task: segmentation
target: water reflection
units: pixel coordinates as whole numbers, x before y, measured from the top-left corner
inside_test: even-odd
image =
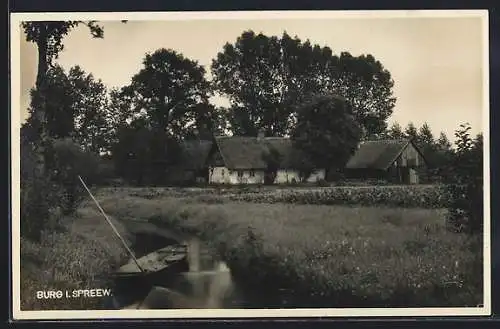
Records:
[[[141,305],[137,305],[139,309],[183,308],[226,308],[235,307],[234,289],[230,272],[224,264],[218,264],[216,268],[197,272],[189,272],[181,273],[168,282],[164,282],[164,284],[155,286],[144,300]]]
[[[110,306],[112,308],[141,309],[163,309],[176,308],[180,309],[201,308],[209,309],[222,308],[242,308],[240,294],[236,288],[232,278],[231,272],[227,265],[212,252],[198,239],[194,237],[180,240],[187,245],[187,257],[189,268],[186,272],[173,273],[161,277],[148,285],[139,287],[139,294],[132,286],[128,289],[121,289],[116,293]],[[141,241],[150,241],[147,245],[157,247],[159,238],[146,239],[143,235]],[[140,249],[142,255],[152,251],[143,244]]]

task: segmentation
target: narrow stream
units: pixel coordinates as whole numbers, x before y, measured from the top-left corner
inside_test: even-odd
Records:
[[[106,308],[117,309],[129,308],[134,309],[169,309],[174,308],[178,309],[201,308],[246,308],[251,307],[249,300],[235,284],[231,272],[226,263],[222,260],[196,237],[190,236],[181,236],[171,232],[146,230],[146,232],[135,232],[135,242],[132,248],[138,258],[163,247],[181,242],[187,245],[187,258],[188,268],[161,277],[153,282],[148,282],[144,284],[124,287],[115,287],[112,300],[106,300]]]

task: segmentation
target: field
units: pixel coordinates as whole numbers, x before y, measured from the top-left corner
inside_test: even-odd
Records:
[[[383,201],[396,191],[388,187],[343,189],[359,200],[360,205],[333,203],[312,202],[315,197],[329,200],[322,195],[340,195],[333,191],[305,189],[301,192],[286,190],[253,191],[249,189],[236,190],[103,188],[96,194],[106,212],[120,222],[141,219],[159,225],[196,234],[220,251],[236,277],[253,291],[286,291],[305,298],[309,306],[344,307],[382,307],[386,306],[415,307],[476,306],[482,303],[482,252],[480,242],[476,239],[447,231],[445,224],[446,211],[434,204],[425,208],[421,197],[430,193],[429,187],[422,187],[422,191],[399,187],[397,200],[415,200],[402,202],[399,207],[383,205]],[[65,238],[41,246],[43,255],[55,249],[55,255],[45,256],[46,264],[39,267],[49,267],[54,260],[63,273],[64,268],[71,269],[73,282],[79,274],[85,281],[93,280],[92,267],[101,273],[108,271],[120,261],[122,248],[113,242],[111,231],[95,211],[92,203],[88,202],[82,205]],[[367,191],[375,188],[385,197],[370,198],[372,205],[368,206]],[[75,249],[73,259],[79,259],[79,266],[73,266],[64,250]],[[294,200],[279,198],[287,193],[307,195]],[[272,193],[276,196],[271,200],[261,197]],[[85,227],[95,232],[87,235],[83,233]],[[303,197],[310,202],[296,202]],[[78,240],[78,248],[73,247]]]
[[[281,188],[277,186],[251,186],[212,188],[207,189],[197,188],[184,189],[180,188],[138,188],[131,191],[126,188],[117,188],[105,189],[109,193],[115,193],[146,198],[157,198],[170,196],[175,197],[192,198],[203,203],[222,203],[226,201],[239,201],[261,203],[281,203],[327,205],[383,206],[419,208],[446,208],[448,200],[448,194],[444,186],[436,185],[420,185],[416,186],[391,185],[387,186],[356,186],[330,187],[295,187]]]
[[[353,206],[281,203],[262,203],[235,201],[231,199],[232,192],[224,192],[221,198],[211,190],[209,197],[198,190],[175,192],[158,189],[136,189],[132,191],[104,191],[101,195],[105,209],[115,217],[123,220],[145,218],[154,223],[197,233],[220,250],[234,272],[251,273],[244,281],[264,289],[287,289],[300,290],[303,295],[316,295],[319,303],[326,298],[334,306],[388,306],[451,306],[480,304],[482,299],[482,264],[479,243],[464,236],[448,232],[445,226],[446,210],[432,206],[428,209],[415,207],[410,203],[411,207]],[[408,194],[404,194],[404,189],[398,187],[400,200],[419,195],[413,187]],[[249,193],[237,193],[242,198],[262,197],[262,193]],[[286,287],[277,286],[278,281]]]

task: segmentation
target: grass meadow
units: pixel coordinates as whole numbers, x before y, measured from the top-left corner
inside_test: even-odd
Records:
[[[476,306],[483,302],[482,247],[480,239],[447,231],[445,223],[446,210],[441,208],[334,205],[250,202],[222,198],[216,201],[205,202],[202,196],[215,193],[197,189],[190,192],[156,192],[152,189],[101,189],[97,196],[104,210],[115,219],[118,225],[134,220],[146,220],[155,224],[198,235],[218,251],[232,269],[235,279],[252,291],[273,292],[286,291],[305,298],[312,307],[449,307]],[[65,221],[65,229],[60,233],[46,234],[41,244],[23,243],[21,251],[24,265],[22,272],[22,291],[25,308],[48,309],[55,305],[42,305],[32,298],[35,290],[55,288],[53,284],[81,286],[87,284],[95,288],[100,279],[126,258],[125,253],[109,227],[92,203],[86,202],[80,207],[76,217]],[[75,305],[81,308],[95,309],[95,305]],[[57,305],[58,309],[75,306]]]
[[[43,232],[40,244],[25,239],[21,239],[21,265],[20,274],[21,288],[20,292],[21,310],[94,310],[103,308],[101,298],[50,299],[36,299],[36,291],[86,289],[109,288],[108,274],[129,259],[128,255],[96,207],[89,202],[84,204],[73,217],[62,217],[54,227]],[[130,243],[132,237],[128,235],[122,224],[112,219],[116,228],[126,240]]]

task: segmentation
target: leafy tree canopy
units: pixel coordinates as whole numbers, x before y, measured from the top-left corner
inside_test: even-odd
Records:
[[[109,123],[107,118],[112,116],[108,111],[108,101],[107,90],[102,81],[94,78],[92,74],[87,74],[78,66],[74,66],[67,73],[60,65],[55,65],[47,71],[44,92],[45,105],[47,110],[46,125],[48,136],[55,139],[68,138],[73,138],[83,149],[97,153],[104,151],[107,147],[109,135]],[[33,104],[28,110],[31,114],[25,125],[33,129],[41,129],[35,113],[37,109]],[[32,133],[31,138],[36,139],[40,134]]]
[[[447,151],[451,150],[451,143],[448,138],[446,134],[444,132],[440,132],[440,133],[439,137],[437,141],[437,145],[440,150]]]
[[[335,96],[325,96],[322,95],[313,97],[302,105],[298,112],[297,126],[293,134],[293,139],[298,149],[303,150],[310,158],[317,168],[338,169],[343,168],[356,149],[362,133],[360,128],[352,113],[350,105],[343,98]]]
[[[32,93],[32,102],[31,104],[36,122],[31,130],[31,135],[35,134],[33,141],[34,150],[37,154],[37,163],[38,171],[43,174],[48,174],[45,164],[48,155],[46,149],[50,143],[50,137],[46,127],[47,115],[47,106],[44,95],[47,91],[44,85],[47,75],[48,69],[52,64],[53,59],[58,57],[59,52],[63,50],[64,46],[62,40],[72,29],[81,24],[87,25],[93,37],[99,38],[103,38],[103,28],[94,21],[26,21],[21,24],[26,36],[26,40],[37,44],[38,54],[38,63],[36,83],[36,87]]]
[[[405,136],[402,128],[400,124],[396,122],[392,124],[388,130],[385,137],[389,138],[390,139],[400,139],[405,138]]]
[[[417,140],[418,136],[418,130],[416,126],[415,126],[413,122],[409,122],[404,131],[405,138],[411,139],[413,140]]]
[[[425,123],[419,128],[418,133],[418,143],[422,144],[423,145],[434,145],[435,141],[435,140],[434,136],[430,127],[427,123]]]
[[[145,118],[136,118],[129,125],[117,127],[117,141],[113,145],[112,151],[114,164],[118,175],[130,181],[140,185],[150,183],[159,184],[164,183],[166,176],[166,168],[171,165],[175,164],[179,157],[181,150],[177,140],[158,130],[151,129]]]
[[[483,232],[484,216],[484,200],[483,195],[484,191],[483,172],[483,134],[478,134],[473,138],[470,134],[471,126],[467,123],[462,125],[455,131],[455,144],[456,150],[452,156],[452,162],[449,168],[450,174],[446,177],[448,184],[448,192],[451,197],[451,201],[448,208],[448,216],[447,221],[453,229],[459,232],[466,232],[472,234],[480,234]]]
[[[204,68],[195,62],[172,50],[160,49],[151,54],[147,54],[143,61],[143,68],[133,76],[131,84],[121,89],[121,94],[131,107],[131,114],[145,117],[152,128],[160,130],[179,138],[208,123],[204,121],[211,117],[213,109],[208,103],[208,98],[210,94],[210,87],[204,76],[205,72]]]
[[[26,35],[26,40],[35,43],[43,42],[47,44],[47,55],[53,58],[57,58],[59,52],[63,50],[64,46],[62,40],[71,30],[81,24],[87,25],[93,37],[102,38],[104,33],[103,28],[94,21],[90,21],[86,22],[82,21],[30,21],[21,23]]]
[[[333,55],[330,48],[312,44],[309,40],[303,41],[296,37],[292,38],[285,32],[280,38],[246,31],[233,44],[227,43],[212,64],[212,72],[216,90],[229,98],[231,104],[229,122],[233,133],[240,135],[257,135],[258,131],[264,130],[268,136],[281,136],[289,134],[293,129],[297,117],[296,108],[313,94],[320,93],[324,94],[335,93],[344,97],[349,103],[356,118],[360,123],[367,135],[375,135],[383,132],[386,127],[386,120],[391,114],[396,100],[392,96],[393,81],[389,72],[371,55],[355,57],[344,51],[338,56]]]

